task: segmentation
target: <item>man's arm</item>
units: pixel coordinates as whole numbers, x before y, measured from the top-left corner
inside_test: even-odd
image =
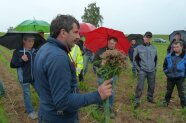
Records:
[[[156,55],[154,60],[155,62],[155,67],[157,67],[158,61],[157,50],[156,51]]]
[[[134,64],[137,70],[139,71],[140,69],[140,63],[139,63],[141,59],[140,60],[139,54],[137,48],[134,48],[133,59]]]
[[[166,57],[163,64],[163,69],[164,73],[168,72],[168,63]]]
[[[24,61],[19,57],[18,52],[16,49],[13,53],[13,55],[10,63],[10,67],[13,68],[17,68],[21,67],[24,63]]]
[[[66,111],[75,111],[81,107],[84,106],[97,103],[101,101],[101,98],[98,92],[98,91],[93,92],[91,93],[83,94],[79,94],[71,93],[71,88],[72,76],[70,68],[70,64],[68,60],[68,57],[60,55],[61,56],[57,56],[50,61],[50,63],[47,67],[47,75],[51,92],[52,98],[54,103],[56,107],[56,109]]]

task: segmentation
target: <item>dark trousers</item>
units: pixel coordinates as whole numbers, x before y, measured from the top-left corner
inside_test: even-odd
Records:
[[[147,72],[140,70],[138,73],[137,88],[136,86],[135,97],[135,103],[139,103],[140,101],[140,97],[141,97],[144,86],[144,82],[147,77],[148,90],[147,91],[147,100],[149,101],[153,101],[153,95],[155,87],[155,77],[156,73],[155,71],[153,72]]]
[[[185,81],[184,83],[185,79],[183,78],[176,78],[178,79],[171,78],[167,78],[167,91],[165,96],[165,100],[166,100],[168,104],[170,101],[171,97],[175,84],[177,87],[177,88],[180,100],[182,107],[186,106],[186,101],[185,86]]]

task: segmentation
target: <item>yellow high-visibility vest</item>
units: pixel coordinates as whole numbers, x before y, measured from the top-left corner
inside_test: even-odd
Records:
[[[75,45],[71,50],[70,54],[72,58],[76,65],[76,74],[78,77],[80,73],[83,68],[83,58],[82,53],[78,45],[75,44]]]

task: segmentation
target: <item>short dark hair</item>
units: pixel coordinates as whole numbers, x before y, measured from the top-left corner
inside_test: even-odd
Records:
[[[147,32],[143,35],[148,38],[152,38],[152,33],[148,31],[149,32]]]
[[[34,35],[32,34],[24,34],[23,37],[24,42],[25,41],[30,38],[35,39]]]
[[[69,15],[57,15],[57,17],[52,20],[50,28],[50,36],[54,38],[58,38],[57,37],[59,34],[61,29],[63,29],[67,32],[69,33],[70,30],[72,30],[74,22],[78,27],[79,29],[80,27],[79,23],[73,16]]]
[[[175,41],[173,44],[175,45],[180,44],[181,47],[183,47],[183,45],[184,45],[182,41]]]
[[[108,41],[113,40],[116,42],[118,42],[118,39],[115,37],[110,37],[109,36]]]

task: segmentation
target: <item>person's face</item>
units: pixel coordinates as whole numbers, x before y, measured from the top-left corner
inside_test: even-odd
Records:
[[[78,26],[74,23],[73,26],[72,30],[70,30],[68,34],[68,32],[66,32],[63,28],[60,33],[62,34],[62,38],[63,40],[69,48],[71,48],[75,45],[76,41],[80,39],[79,30]]]
[[[31,49],[34,45],[34,39],[30,38],[27,38],[27,39],[23,41],[24,45],[24,47]]]
[[[108,48],[112,50],[113,48],[114,50],[117,43],[114,39],[110,39],[108,42]]]
[[[131,40],[131,44],[134,45],[136,44],[136,40]]]
[[[180,44],[174,44],[173,47],[173,51],[176,53],[181,53],[183,48]]]
[[[41,37],[45,38],[44,37],[44,33],[42,32],[40,33],[39,33]]]
[[[143,40],[144,38],[144,43],[150,43],[151,39],[150,37],[144,36]]]
[[[175,38],[178,42],[181,38],[182,37],[178,34],[177,35],[176,33]]]

